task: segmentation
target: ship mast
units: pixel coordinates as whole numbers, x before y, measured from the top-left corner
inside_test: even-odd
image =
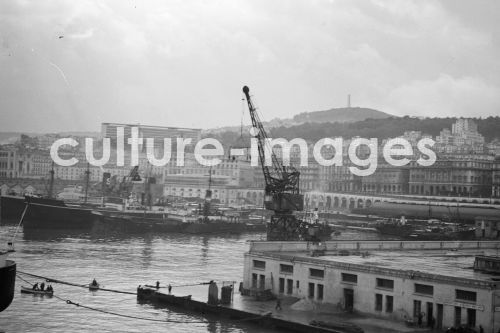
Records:
[[[87,169],[85,173],[86,175],[85,195],[84,199],[84,203],[86,204],[88,199],[88,192],[90,173],[90,165],[91,164],[87,163]]]
[[[54,161],[52,161],[51,169],[49,173],[50,173],[50,181],[49,185],[48,196],[49,198],[53,198],[53,194],[54,176]]]
[[[210,204],[212,197],[211,182],[212,184],[212,168],[210,165],[209,173],[209,177],[208,188],[206,192],[204,206],[204,212],[203,210],[204,216],[204,221],[207,222],[208,220],[208,216],[210,212]]]

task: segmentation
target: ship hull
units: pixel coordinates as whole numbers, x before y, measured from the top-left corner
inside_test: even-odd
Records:
[[[31,229],[71,229],[90,230],[95,222],[99,217],[91,212],[92,210],[83,208],[47,205],[41,204],[31,203],[26,213],[24,221],[24,228]]]
[[[0,218],[2,222],[6,222],[11,221],[18,222],[24,210],[27,199],[32,203],[41,204],[57,206],[65,206],[64,201],[60,200],[46,198],[30,197],[4,196],[0,196]]]
[[[4,310],[10,305],[12,301],[14,296],[14,292],[16,272],[16,265],[14,261],[9,260],[5,260],[5,264],[0,269],[0,313]]]
[[[208,223],[200,222],[186,223],[186,227],[184,228],[183,232],[193,234],[223,233],[241,233],[246,231],[246,225],[243,223],[232,222],[220,221],[215,221],[211,222],[206,222]]]

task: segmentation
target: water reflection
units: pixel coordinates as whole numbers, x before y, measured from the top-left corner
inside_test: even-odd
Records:
[[[153,259],[152,235],[146,235],[148,236],[144,237],[144,242],[142,252],[142,259],[141,257],[142,268],[145,269],[149,268]]]

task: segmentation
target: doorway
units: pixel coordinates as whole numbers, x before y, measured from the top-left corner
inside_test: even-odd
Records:
[[[436,328],[438,329],[442,329],[443,325],[443,304],[437,304],[437,313]]]
[[[426,313],[427,321],[427,326],[429,327],[433,327],[434,322],[433,311],[433,303],[429,302],[427,302],[427,309]]]
[[[352,313],[353,309],[354,299],[353,290],[351,289],[344,289],[345,311],[346,310]]]

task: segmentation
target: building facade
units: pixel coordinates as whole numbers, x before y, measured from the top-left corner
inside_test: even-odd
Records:
[[[405,254],[394,252],[385,254],[357,250],[355,242],[337,244],[333,242],[317,245],[293,243],[285,244],[278,242],[252,242],[249,252],[245,254],[243,287],[251,292],[262,290],[270,290],[274,295],[291,296],[309,300],[315,303],[328,303],[370,317],[378,317],[396,321],[421,321],[422,325],[439,329],[464,325],[478,330],[480,324],[486,332],[496,332],[500,327],[500,312],[496,311],[500,303],[500,299],[497,295],[499,287],[490,274],[473,270],[474,256],[469,253],[466,260],[447,263],[450,259],[435,257],[414,258],[419,252]],[[392,246],[399,247],[408,245],[398,242],[388,245],[386,241],[383,245],[373,243],[373,247]],[[485,246],[494,247],[494,241]]]

